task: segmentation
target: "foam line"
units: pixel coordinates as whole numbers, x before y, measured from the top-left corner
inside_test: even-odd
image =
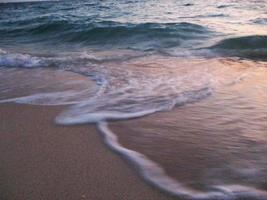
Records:
[[[39,93],[27,96],[18,97],[16,98],[12,98],[0,100],[0,103],[18,103],[22,104],[39,105],[68,105],[80,103],[80,101],[62,101],[63,98],[67,99],[69,97],[74,97],[77,92],[76,93],[73,91],[67,91],[63,92],[59,92],[43,93]],[[60,99],[61,99],[61,101],[57,100]]]
[[[180,183],[167,175],[161,167],[141,153],[128,149],[119,144],[117,137],[109,128],[107,122],[102,121],[97,123],[98,128],[102,134],[105,142],[109,147],[109,148],[123,157],[133,164],[137,168],[139,173],[146,181],[160,189],[166,192],[170,193],[175,196],[187,199],[202,200],[207,199],[226,200],[244,198],[251,198],[259,200],[267,200],[267,192],[259,190],[258,189],[240,185],[220,185],[212,187],[210,192],[203,192],[191,189],[184,186]]]

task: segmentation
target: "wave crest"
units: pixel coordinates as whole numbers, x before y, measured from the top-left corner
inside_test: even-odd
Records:
[[[32,19],[25,19],[25,21],[20,21],[0,26],[0,33],[4,38],[20,40],[23,43],[36,42],[53,43],[72,43],[92,46],[96,46],[100,45],[105,46],[117,46],[127,48],[145,49],[146,50],[160,47],[162,48],[166,48],[178,46],[184,41],[200,38],[204,38],[208,36],[209,30],[202,26],[190,23],[145,23],[137,24],[113,22],[113,21],[92,22],[76,21],[68,21],[67,19],[63,19],[59,17],[53,20],[50,20],[45,16]]]

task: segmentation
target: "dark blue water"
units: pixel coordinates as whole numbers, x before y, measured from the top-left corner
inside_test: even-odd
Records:
[[[267,72],[267,0],[246,1],[236,0],[204,1],[178,0],[152,0],[142,1],[138,0],[76,1],[67,1],[0,3],[0,102],[13,102],[43,105],[71,105],[69,109],[56,118],[56,122],[64,124],[96,123],[111,148],[126,157],[138,166],[139,172],[145,180],[170,193],[190,199],[232,199],[245,197],[251,199],[266,199],[266,154],[267,84],[266,80]],[[128,139],[138,147],[134,152],[118,144],[116,135],[108,126],[107,122],[143,117],[157,112],[165,112],[164,117],[152,118],[148,129],[143,129],[142,125],[136,126],[138,139],[132,139],[130,132]],[[188,168],[187,174],[198,174],[188,181],[178,169],[170,166],[181,166],[189,160],[178,161],[186,152],[177,151],[177,146],[183,146],[178,138],[183,138],[192,149],[200,147],[198,158],[194,166],[198,166],[204,160],[208,160],[202,167]],[[183,109],[184,120],[179,113],[178,108]],[[218,142],[218,146],[214,146],[209,137]],[[218,161],[218,157],[225,158],[224,162]],[[159,155],[170,160],[158,159]],[[142,145],[137,145],[140,140]]]

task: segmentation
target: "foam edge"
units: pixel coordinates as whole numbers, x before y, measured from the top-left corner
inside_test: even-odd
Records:
[[[135,166],[139,174],[145,181],[151,184],[161,190],[175,196],[186,199],[202,200],[207,199],[226,200],[242,198],[248,198],[248,197],[259,200],[267,199],[267,192],[259,190],[258,189],[240,185],[218,185],[211,188],[212,190],[208,192],[203,192],[191,189],[186,187],[174,179],[168,176],[162,168],[157,164],[148,158],[144,155],[140,153],[126,148],[121,145],[118,141],[117,136],[108,128],[108,122],[102,121],[97,123],[97,126],[102,135],[104,139],[105,144],[113,151],[117,153],[128,161]]]

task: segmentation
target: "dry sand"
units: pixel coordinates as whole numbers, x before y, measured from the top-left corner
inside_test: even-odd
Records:
[[[91,125],[75,126],[59,126],[54,123],[54,119],[59,112],[64,108],[60,107],[35,106],[11,104],[1,104],[0,110],[0,200],[78,200],[82,199],[95,200],[156,200],[173,199],[167,195],[158,191],[145,183],[136,175],[135,171],[118,156],[105,147],[95,127]]]

